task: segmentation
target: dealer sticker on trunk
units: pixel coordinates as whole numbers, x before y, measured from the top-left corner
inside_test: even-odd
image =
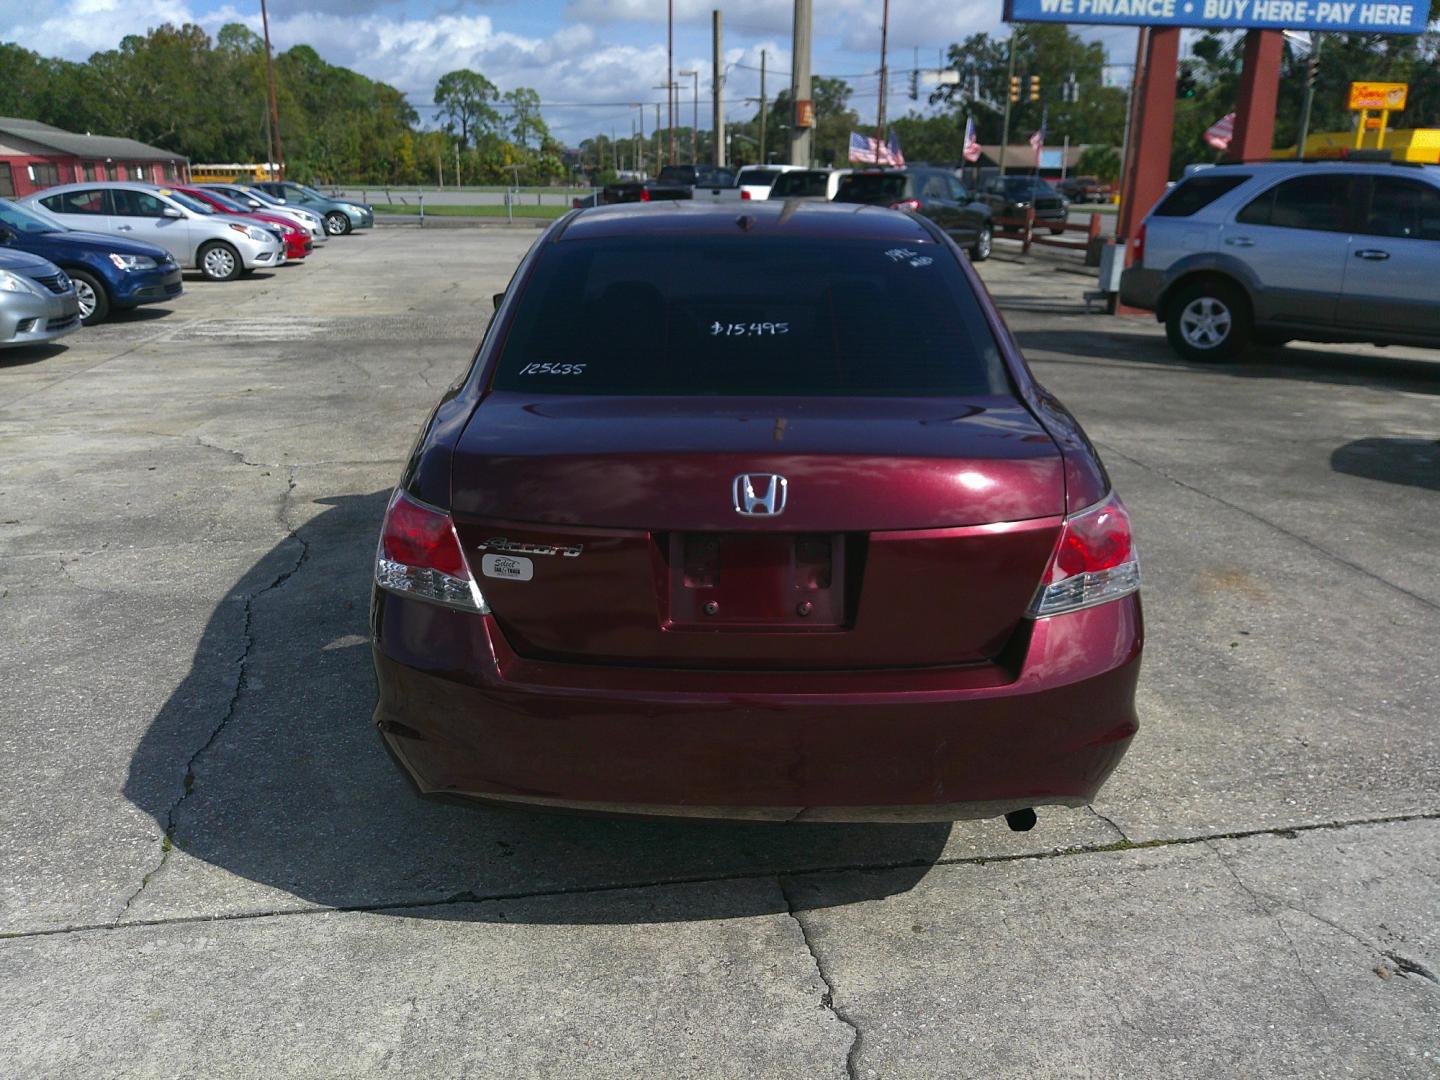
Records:
[[[503,554],[485,554],[482,559],[482,572],[485,577],[523,581],[530,581],[533,576],[533,561],[528,558]]]

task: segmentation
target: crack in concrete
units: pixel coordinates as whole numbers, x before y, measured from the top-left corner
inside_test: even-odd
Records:
[[[1440,611],[1440,603],[1413,591],[1374,572],[1330,550],[1324,546],[1256,512],[1173,476],[1162,468],[1148,464],[1107,444],[1097,442],[1096,446],[1178,487],[1221,505],[1281,534],[1329,560],[1416,602],[1433,611]]]
[[[850,1029],[853,1038],[846,1054],[845,1066],[848,1080],[858,1080],[858,1057],[863,1045],[863,1034],[857,1023],[844,1009],[835,1003],[835,984],[833,977],[820,957],[807,925],[793,899],[783,877],[777,876],[775,880],[785,901],[788,915],[796,924],[819,978],[826,988],[820,999],[821,1006],[831,1013],[839,1023]]]
[[[252,628],[255,602],[266,594],[282,587],[307,561],[310,551],[310,543],[288,524],[285,511],[291,494],[296,486],[295,469],[292,465],[289,470],[288,484],[281,496],[278,517],[288,534],[282,544],[292,539],[300,545],[299,555],[291,566],[277,574],[269,583],[244,596],[241,635],[241,650],[235,661],[236,677],[230,697],[218,722],[201,746],[186,761],[182,790],[167,809],[159,859],[124,903],[115,921],[118,925],[154,877],[167,866],[173,846],[181,807],[195,792],[197,764],[213,747],[234,717],[247,685],[249,658],[256,642]]]
[[[773,879],[775,869],[706,875],[682,875],[654,880],[479,894],[467,889],[440,899],[434,897],[350,905],[312,905],[225,914],[213,914],[82,924],[27,931],[0,931],[0,940],[196,923],[236,921],[274,917],[336,913],[380,913],[482,903],[507,902],[680,886]],[[1268,837],[1294,838],[1296,833],[1341,830],[1352,828],[1419,821],[1440,821],[1439,811],[1208,834],[1190,837],[1164,838],[1140,842],[1122,841],[1101,845],[1082,845],[1037,852],[924,860],[900,860],[888,863],[844,864],[785,871],[788,878],[823,876],[842,873],[875,873],[956,866],[979,866],[1168,847],[1181,847],[1218,841]]]
[[[1117,835],[1121,841],[1128,843],[1130,842],[1129,838],[1121,828],[1108,816],[1100,813],[1093,804],[1086,804],[1086,808],[1099,820],[1111,828]]]

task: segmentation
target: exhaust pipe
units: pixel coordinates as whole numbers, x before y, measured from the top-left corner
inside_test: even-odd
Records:
[[[1037,822],[1037,817],[1034,808],[1027,808],[1006,813],[1005,819],[1008,826],[1013,832],[1026,832],[1031,830]]]

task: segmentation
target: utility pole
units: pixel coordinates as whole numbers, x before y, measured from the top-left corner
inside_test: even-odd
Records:
[[[760,78],[760,99],[759,128],[761,165],[768,164],[766,151],[767,141],[766,130],[767,110],[766,87],[766,74],[767,50],[762,48],[761,53]]]
[[[813,109],[811,73],[812,15],[812,0],[794,0],[792,51],[791,103],[793,112],[790,122],[790,164],[809,166],[813,156],[811,130],[809,124],[801,124],[802,119],[813,122],[813,112],[808,116],[802,114],[802,109]]]
[[[1015,67],[1015,40],[1019,30],[1013,28],[1009,40],[1007,72],[1007,80],[1005,88],[1005,104],[1002,127],[1002,137],[999,153],[998,169],[1001,176],[1005,175],[1008,143],[1012,106],[1012,89],[1015,85],[1014,77]]]
[[[698,165],[698,82],[699,70],[682,70],[676,73],[681,77],[692,77],[692,124],[691,147],[691,166]]]
[[[278,179],[284,179],[285,173],[274,78],[273,61],[268,26],[268,14],[266,0],[261,0],[262,18],[267,65],[267,77],[270,115],[271,147],[272,160],[279,172]]]
[[[675,141],[675,100],[674,96],[675,88],[673,62],[673,14],[674,0],[667,0],[668,15],[667,36],[667,114],[669,141],[668,162],[672,165],[676,164]]]
[[[724,127],[722,87],[723,83],[723,72],[721,64],[722,50],[722,15],[720,10],[714,9],[712,13],[712,56],[713,134],[715,147],[714,156],[714,164],[718,167],[723,167],[726,163],[726,149]]]
[[[882,24],[877,122],[876,164],[879,164],[881,149],[886,140],[887,57],[889,0],[883,0],[882,9]]]
[[[655,139],[656,143],[655,152],[655,157],[657,168],[657,175],[660,170],[663,151],[660,133],[660,104],[655,102]]]
[[[1311,50],[1306,67],[1306,79],[1297,139],[1296,159],[1303,159],[1309,130],[1322,41],[1323,37],[1319,31],[1311,31]]]
[[[455,161],[454,186],[458,188],[461,184],[460,161],[460,147],[458,139],[454,145]]]

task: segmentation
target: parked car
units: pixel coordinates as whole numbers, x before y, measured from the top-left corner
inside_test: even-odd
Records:
[[[294,205],[318,214],[324,221],[326,231],[333,236],[350,234],[354,229],[374,227],[374,211],[369,205],[332,198],[323,194],[311,187],[290,181],[263,181],[248,186],[262,191],[280,200],[287,205]]]
[[[982,196],[996,218],[1022,218],[1033,205],[1036,224],[1048,228],[1053,235],[1063,233],[1069,210],[1068,201],[1045,180],[1032,175],[1011,175],[992,177],[983,187]]]
[[[662,168],[658,176],[645,181],[627,180],[607,185],[602,189],[600,202],[606,205],[639,202],[678,200],[730,201],[748,198],[736,185],[736,174],[730,169],[705,165],[667,165]]]
[[[257,210],[287,218],[300,225],[308,231],[314,244],[318,246],[326,242],[328,236],[323,218],[309,210],[296,206],[284,204],[267,193],[238,184],[207,183],[194,186],[213,191],[251,210]]]
[[[797,199],[827,201],[835,198],[842,178],[850,173],[850,169],[794,169],[782,173],[771,187],[769,197],[779,199]]]
[[[767,201],[745,209],[682,202],[661,215],[634,205],[580,210],[555,223],[519,266],[465,378],[435,406],[388,505],[377,550],[371,617],[380,733],[422,791],[516,804],[659,815],[817,820],[939,820],[1006,815],[1014,829],[1029,828],[1037,804],[1083,805],[1092,800],[1137,730],[1134,694],[1142,648],[1139,571],[1128,518],[1091,444],[1059,401],[1037,384],[963,251],[929,218],[862,206]]]
[[[992,252],[993,226],[991,211],[986,203],[971,195],[957,177],[945,169],[916,167],[903,169],[867,169],[853,171],[839,181],[835,202],[882,206],[905,211],[931,219],[968,251],[973,261],[987,260]]]
[[[778,178],[790,171],[804,171],[804,167],[796,165],[777,165],[746,165],[739,169],[736,178],[736,183],[743,193],[741,197],[753,200],[764,200],[770,198],[772,187]]]
[[[73,284],[63,270],[44,258],[22,251],[0,248],[0,348],[39,344],[54,340],[81,327],[79,302]]]
[[[1435,283],[1440,274],[1440,167],[1395,164],[1291,162],[1216,166],[1181,181],[1151,210],[1135,238],[1133,264],[1121,277],[1121,299],[1127,305],[1155,311],[1175,352],[1192,361],[1229,361],[1241,357],[1251,343],[1275,346],[1290,340],[1362,342],[1440,347],[1440,304]]]
[[[284,260],[284,247],[278,235],[269,228],[216,215],[208,207],[173,191],[139,182],[80,182],[48,188],[20,199],[20,205],[39,205],[68,227],[149,242],[168,250],[182,267],[195,267],[210,280],[224,281],[258,268],[277,266]]]
[[[307,230],[292,219],[249,208],[216,192],[189,186],[178,186],[174,189],[208,206],[217,213],[234,216],[278,229],[284,242],[287,261],[297,261],[305,259],[313,250],[313,243]]]
[[[1058,192],[1071,202],[1077,204],[1106,202],[1109,198],[1112,190],[1110,185],[1093,176],[1068,177],[1055,185]]]
[[[113,312],[174,299],[183,293],[182,272],[170,252],[155,245],[103,234],[71,230],[36,206],[25,207],[0,199],[0,247],[44,257],[62,269],[73,282],[82,320],[88,325],[103,321]]]

